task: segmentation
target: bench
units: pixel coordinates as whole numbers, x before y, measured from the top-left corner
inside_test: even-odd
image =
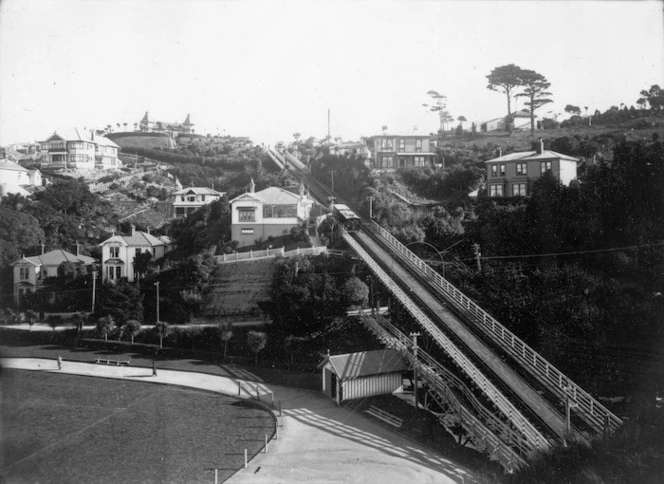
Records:
[[[364,411],[367,413],[397,428],[401,428],[403,425],[403,419],[402,419],[391,414],[372,405],[371,405],[369,409]]]
[[[124,365],[129,366],[131,361],[131,357],[126,360],[114,359],[112,358],[98,357],[95,364],[117,365],[116,366]]]

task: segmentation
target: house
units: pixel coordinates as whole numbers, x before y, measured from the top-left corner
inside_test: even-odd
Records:
[[[43,187],[42,173],[38,170],[29,170],[18,164],[3,158],[0,162],[0,198],[10,194],[19,194],[24,196],[28,196],[34,191],[36,187]]]
[[[418,132],[391,134],[384,131],[382,134],[374,137],[373,162],[373,168],[377,170],[394,170],[398,168],[411,167],[437,166],[438,160],[438,155],[432,149],[430,142],[430,136],[424,133]]]
[[[519,131],[522,130],[529,130],[531,126],[530,112],[526,110],[520,110],[512,114],[513,120],[513,130]],[[495,118],[485,122],[487,132],[496,131],[507,131],[505,122],[506,116],[503,117]],[[541,118],[535,115],[535,129],[541,129]]]
[[[87,170],[119,168],[123,165],[118,156],[119,146],[112,141],[91,131],[89,137],[85,131],[74,128],[54,132],[51,136],[41,143],[41,163],[43,168],[59,169]]]
[[[218,192],[210,188],[204,187],[190,187],[181,189],[171,194],[173,206],[173,213],[176,218],[184,218],[202,206],[221,199],[226,194],[223,192]]]
[[[147,232],[136,231],[132,224],[130,235],[114,235],[98,245],[102,248],[102,280],[113,282],[125,278],[130,282],[135,281],[134,260],[135,256],[148,251],[154,260],[160,259],[174,247],[170,238],[166,236],[155,236]]]
[[[167,134],[173,138],[175,138],[180,135],[194,134],[193,124],[190,120],[190,116],[189,113],[183,123],[176,122],[154,121],[149,119],[149,114],[147,110],[144,116],[139,123],[139,130],[142,132],[148,132],[163,133]]]
[[[79,265],[89,266],[97,262],[93,257],[78,254],[78,247],[76,255],[61,249],[57,249],[44,253],[44,247],[42,244],[42,254],[37,256],[28,257],[24,257],[13,263],[14,299],[17,303],[21,297],[29,292],[34,292],[44,286],[44,280],[48,277],[53,277],[57,276],[58,267],[64,262],[70,262]]]
[[[578,159],[549,150],[544,150],[543,141],[540,140],[535,151],[517,152],[491,159],[486,161],[487,171],[487,182],[488,196],[493,197],[520,196],[529,196],[532,182],[550,171],[556,179],[566,186],[577,177],[577,167]]]
[[[251,180],[248,192],[230,201],[231,207],[231,224],[232,240],[237,241],[239,247],[253,245],[256,239],[265,239],[271,236],[276,237],[288,234],[293,227],[298,227],[309,218],[314,201],[305,191],[304,186],[300,186],[299,195],[278,187],[270,187],[256,193],[253,180]]]
[[[322,372],[322,391],[340,405],[343,401],[393,393],[402,389],[403,381],[402,372],[409,368],[399,353],[393,349],[378,350],[338,355],[332,356],[328,355],[318,367]]]

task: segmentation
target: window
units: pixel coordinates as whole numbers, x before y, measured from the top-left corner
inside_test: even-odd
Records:
[[[196,200],[196,199],[195,195],[191,195],[187,197],[187,201],[190,202],[195,202]]]
[[[246,207],[248,208],[238,208],[238,218],[239,222],[255,222],[255,208],[250,208]]]
[[[416,139],[415,142],[415,151],[417,152],[421,152],[422,150],[422,139]]]
[[[491,175],[492,177],[496,177],[498,176],[498,172],[497,171],[498,167],[496,164],[492,164],[491,167]]]
[[[204,202],[205,202],[205,195],[202,195],[201,197],[201,201]]]
[[[254,234],[254,229],[252,228],[244,228],[240,230],[243,235]]]
[[[552,162],[550,161],[545,161],[541,162],[541,173],[544,174],[544,173],[552,171]]]
[[[122,268],[121,266],[117,266],[115,267],[116,279],[120,279],[122,275]]]
[[[381,149],[384,150],[392,150],[392,140],[387,138],[382,138],[381,141]]]
[[[425,157],[423,156],[416,156],[412,159],[414,160],[414,165],[412,166],[421,167],[425,166]]]
[[[389,156],[386,156],[382,157],[382,167],[385,168],[392,168],[393,166],[393,157]]]
[[[29,269],[27,268],[20,268],[20,280],[25,280],[29,279]]]
[[[263,210],[263,218],[293,218],[297,217],[297,205],[264,205]]]
[[[517,163],[516,166],[516,174],[519,175],[527,175],[527,163]]]
[[[503,186],[501,185],[490,185],[490,196],[493,197],[502,197],[503,195]]]
[[[517,183],[512,185],[512,195],[515,196],[526,196],[526,183]]]
[[[136,248],[135,251],[135,256],[139,256],[141,254],[141,250],[140,248]]]
[[[119,258],[119,253],[120,247],[110,247],[110,257],[113,258]]]
[[[404,152],[405,150],[405,139],[402,138],[398,140],[398,151],[400,152]]]
[[[184,202],[185,200],[185,196],[183,195],[181,195],[181,201]]]
[[[108,279],[114,279],[114,267],[108,267],[107,269]]]
[[[501,164],[500,167],[500,176],[505,176],[506,172],[506,166],[505,164]]]

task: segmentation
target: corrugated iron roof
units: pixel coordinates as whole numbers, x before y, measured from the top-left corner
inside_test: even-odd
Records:
[[[95,259],[91,257],[83,255],[77,256],[67,251],[60,249],[56,249],[37,256],[25,257],[13,264],[14,265],[27,262],[37,266],[58,266],[64,262],[68,262],[88,264],[94,263]]]
[[[351,379],[365,376],[396,372],[406,370],[407,366],[400,354],[396,350],[390,349],[370,351],[338,355],[327,357],[324,363],[329,362],[340,379]]]
[[[494,162],[513,161],[517,160],[522,161],[536,160],[553,159],[558,159],[572,161],[580,161],[576,158],[575,158],[549,150],[543,150],[542,154],[535,151],[515,152],[485,161],[487,163]]]

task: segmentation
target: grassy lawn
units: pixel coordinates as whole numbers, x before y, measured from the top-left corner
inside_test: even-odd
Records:
[[[1,383],[2,399],[0,403],[3,425],[0,441],[0,482],[23,483],[74,483],[213,482],[214,468],[220,469],[220,478],[225,480],[243,465],[245,447],[252,456],[261,449],[265,434],[271,435],[274,424],[270,415],[250,403],[207,392],[155,384],[16,370],[3,370]]]

